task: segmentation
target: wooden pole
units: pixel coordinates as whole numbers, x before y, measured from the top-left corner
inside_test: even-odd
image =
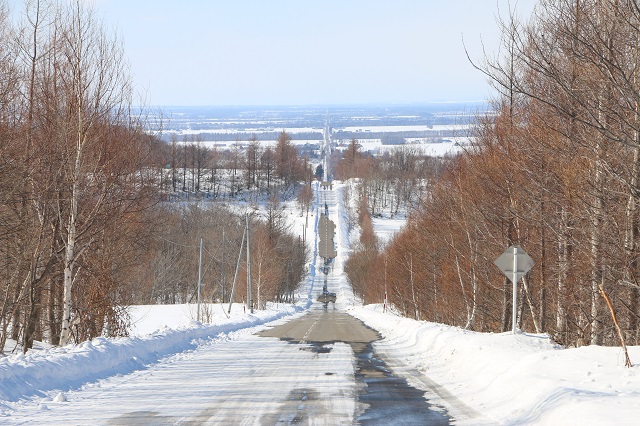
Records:
[[[599,290],[601,294],[605,300],[608,306],[614,323],[624,352],[625,358],[625,367],[632,367],[632,364],[630,360],[625,342],[619,325],[617,319],[612,302],[607,294],[604,289],[603,282],[599,286]]]

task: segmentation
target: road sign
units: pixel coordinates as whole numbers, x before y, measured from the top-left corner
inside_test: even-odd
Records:
[[[520,247],[517,245],[513,245],[506,250],[502,255],[497,258],[494,262],[499,269],[512,281],[513,287],[512,294],[513,298],[512,305],[512,332],[516,334],[517,316],[517,282],[522,277],[533,267],[534,263],[533,259]]]
[[[525,275],[535,264],[533,260],[521,247],[515,245],[510,247],[500,256],[493,263],[506,275],[508,279],[513,281],[514,277],[514,265],[516,266],[515,277],[516,281]]]

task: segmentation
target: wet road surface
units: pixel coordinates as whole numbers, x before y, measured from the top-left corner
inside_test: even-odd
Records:
[[[343,312],[330,309],[312,311],[301,318],[260,333],[264,337],[277,337],[288,342],[301,345],[300,350],[309,350],[320,353],[330,351],[332,343],[341,342],[351,345],[356,361],[355,376],[358,386],[357,400],[360,406],[359,413],[356,418],[357,424],[367,425],[390,424],[415,425],[449,425],[451,420],[441,408],[432,406],[424,397],[425,393],[409,385],[406,379],[394,375],[383,361],[376,355],[371,343],[381,338],[377,332],[367,327],[359,320]]]

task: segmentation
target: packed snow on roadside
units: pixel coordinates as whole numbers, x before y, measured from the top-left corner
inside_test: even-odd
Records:
[[[196,314],[196,305],[160,305],[131,307],[131,314],[134,325],[132,336],[122,338],[97,338],[80,344],[29,351],[25,354],[13,354],[0,359],[0,417],[9,415],[18,406],[20,401],[41,398],[50,401],[58,397],[60,392],[78,389],[85,385],[113,375],[122,375],[146,368],[150,365],[176,353],[192,350],[211,339],[223,339],[244,330],[301,312],[305,305],[270,305],[269,309],[247,313],[241,304],[235,304],[230,315],[226,314],[221,305],[210,305],[209,323],[198,322],[193,319]]]
[[[478,413],[480,417],[468,419],[467,424],[515,424],[636,425],[640,416],[640,346],[627,348],[634,366],[628,369],[624,365],[625,360],[621,348],[594,346],[575,348],[563,348],[553,343],[548,336],[524,333],[477,333],[445,325],[408,319],[389,313],[382,313],[383,305],[369,305],[351,309],[350,313],[381,333],[384,338],[374,345],[377,350],[398,360],[408,367],[421,373],[444,388],[467,406]],[[438,397],[434,396],[433,402],[438,402]],[[449,403],[439,400],[446,407]]]

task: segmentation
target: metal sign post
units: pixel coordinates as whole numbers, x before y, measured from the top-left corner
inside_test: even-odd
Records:
[[[515,334],[516,332],[517,306],[517,285],[518,277],[517,273],[518,269],[518,248],[513,246],[513,261],[512,282],[513,286],[512,295],[512,333]]]
[[[251,266],[250,243],[250,224],[249,215],[247,212],[246,217],[246,239],[247,261],[246,269],[247,273],[247,301],[249,308],[250,313],[254,314],[253,303],[251,275]]]
[[[203,244],[203,240],[204,239],[200,238],[199,255],[198,279],[197,294],[197,320],[199,323],[200,319],[200,313],[201,293],[202,271],[202,256]]]
[[[535,263],[531,257],[518,245],[515,245],[510,247],[500,256],[493,263],[511,280],[513,285],[512,318],[512,331],[514,335],[516,333],[517,317],[517,282],[522,277],[533,267]]]

